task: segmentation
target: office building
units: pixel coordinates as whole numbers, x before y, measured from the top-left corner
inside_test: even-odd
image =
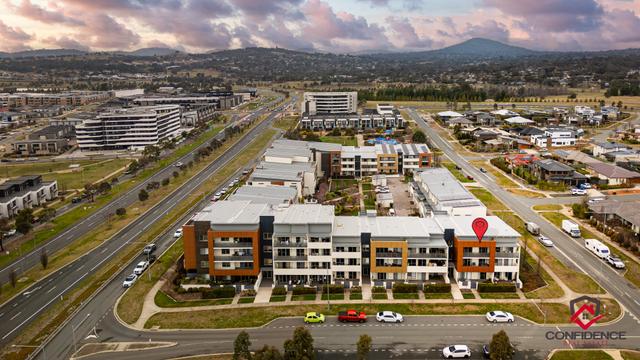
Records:
[[[41,205],[46,202],[55,199],[58,195],[57,181],[42,181],[42,176],[38,175],[28,175],[5,181],[6,182],[0,184],[0,217],[10,218],[14,216],[21,210],[27,208],[31,208]]]
[[[178,136],[180,125],[181,111],[179,105],[165,105],[160,106],[129,108],[124,108],[98,114],[94,119],[85,119],[81,125],[76,126],[77,143],[81,150],[97,150],[142,149],[150,145],[157,145],[161,140]]]
[[[303,102],[301,107],[304,113],[309,115],[326,114],[355,114],[357,111],[358,100],[357,99],[357,92],[305,92],[303,96]]]

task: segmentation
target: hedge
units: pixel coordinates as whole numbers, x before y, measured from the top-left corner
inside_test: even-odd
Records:
[[[362,293],[362,290],[360,286],[353,286],[355,287],[351,287],[350,290],[351,293]]]
[[[430,284],[424,284],[424,292],[427,293],[447,293],[451,292],[451,285],[449,284],[440,283],[432,284],[428,283]]]
[[[236,294],[236,289],[233,287],[215,287],[217,288],[203,289],[202,292],[202,299],[207,299],[228,298],[233,298]]]
[[[295,286],[292,291],[293,295],[298,295],[315,294],[317,293],[317,289],[315,287]]]
[[[394,283],[392,289],[394,293],[416,293],[418,292],[418,288],[417,284],[416,284],[395,283]]]
[[[515,284],[511,283],[503,282],[505,283],[482,283],[478,284],[478,292],[494,293],[511,292],[516,292],[516,288]]]
[[[329,285],[325,284],[324,286],[323,284],[322,290],[323,294],[326,294],[327,292],[327,287],[328,289],[330,294],[340,294],[344,293],[344,287],[341,285]]]
[[[375,286],[373,287],[372,288],[372,293],[386,293],[386,289],[383,287],[379,286]]]
[[[284,286],[275,286],[272,291],[272,295],[286,295],[287,293],[287,291]]]

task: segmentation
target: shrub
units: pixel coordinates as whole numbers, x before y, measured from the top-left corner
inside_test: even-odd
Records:
[[[117,208],[116,211],[116,215],[121,216],[127,215],[126,214],[126,208],[124,208],[120,207],[122,208]]]
[[[375,286],[373,287],[372,288],[372,293],[386,293],[386,289],[383,287],[379,286]]]
[[[327,289],[328,289],[330,294],[334,294],[343,293],[344,291],[344,287],[341,285],[329,285],[325,284],[324,286],[323,284],[322,291],[323,293],[327,293]]]
[[[362,293],[362,290],[360,286],[355,286],[350,289],[351,294],[352,293]]]
[[[284,286],[275,286],[272,291],[272,295],[286,295],[287,293],[287,291]]]
[[[490,161],[491,164],[497,167],[506,173],[510,174],[512,171],[509,167],[508,163],[506,161],[503,157],[495,157],[497,158],[492,158]]]
[[[234,287],[227,286],[223,287],[216,287],[208,289],[201,289],[203,299],[207,299],[228,298],[232,298],[236,295],[236,290]]]
[[[393,292],[396,293],[416,293],[418,292],[418,288],[417,284],[393,283]]]
[[[437,283],[435,284],[424,284],[424,292],[427,293],[447,293],[451,292],[451,284]]]
[[[250,289],[246,290],[243,290],[240,294],[240,296],[245,297],[255,297],[257,293],[256,290]]]
[[[292,291],[293,295],[298,295],[315,294],[317,293],[317,289],[313,287],[297,286],[295,286]]]
[[[478,284],[478,292],[494,293],[511,292],[516,292],[516,287],[514,283],[508,283],[482,283]]]
[[[165,186],[169,185],[170,181],[171,180],[167,177],[168,178],[164,178],[162,181],[162,185]]]

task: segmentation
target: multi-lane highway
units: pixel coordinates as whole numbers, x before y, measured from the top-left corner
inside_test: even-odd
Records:
[[[172,193],[164,200],[142,215],[110,239],[80,258],[48,277],[39,282],[26,291],[0,307],[0,345],[7,345],[16,335],[21,330],[44,310],[48,308],[80,282],[106,262],[118,256],[121,250],[131,243],[136,241],[140,234],[169,212],[173,207],[188,196],[219,169],[227,163],[247,147],[251,141],[269,126],[274,115],[272,114],[267,120],[262,122],[242,136],[238,142],[204,169]],[[83,231],[77,229],[76,237],[92,230],[88,228]],[[94,224],[94,220],[85,220],[85,225]],[[265,110],[261,110],[253,115],[261,115]]]
[[[598,284],[612,295],[621,303],[623,307],[636,317],[640,319],[640,290],[622,276],[622,273],[608,266],[603,262],[593,256],[584,246],[581,240],[572,239],[555,226],[548,222],[515,196],[497,185],[491,174],[481,172],[455,151],[451,145],[445,140],[431,127],[437,125],[427,123],[414,109],[407,109],[410,115],[432,140],[435,146],[439,147],[442,151],[466,173],[471,175],[479,183],[487,189],[516,213],[525,221],[531,221],[540,225],[542,233],[554,241],[555,247],[550,250],[558,259],[574,270],[585,273],[592,277]]]

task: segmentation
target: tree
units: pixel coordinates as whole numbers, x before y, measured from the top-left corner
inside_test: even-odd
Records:
[[[32,228],[32,224],[34,219],[32,209],[26,208],[27,209],[20,210],[17,215],[15,221],[15,226],[17,231],[23,234],[27,234]]]
[[[303,327],[297,327],[294,332],[293,339],[285,340],[284,347],[285,352],[284,357],[285,360],[315,360],[315,354],[313,344],[313,338],[310,333],[309,330]]]
[[[98,185],[98,192],[103,193],[103,194],[108,192],[111,190],[111,186],[108,182],[104,181]]]
[[[149,196],[148,192],[144,189],[141,189],[138,195],[139,200],[142,202],[146,201],[147,200]]]
[[[371,349],[372,338],[368,335],[364,334],[359,337],[359,339],[357,343],[357,359],[360,360],[366,360]]]
[[[9,274],[9,281],[12,287],[15,288],[17,284],[17,273],[15,269],[12,269]]]
[[[412,141],[415,143],[425,143],[427,139],[426,140],[426,136],[423,131],[419,130],[418,130],[416,131],[415,131],[412,137]]]
[[[39,217],[41,222],[46,222],[54,218],[56,214],[56,210],[53,208],[45,208],[40,212]]]
[[[179,172],[177,171],[173,171],[172,176],[173,174],[173,177],[177,178],[179,176]]]
[[[5,233],[11,229],[11,226],[8,219],[3,217],[4,218],[0,218],[0,252],[4,252],[5,250],[4,249],[3,242],[5,235]]]
[[[251,353],[249,349],[251,345],[248,332],[241,331],[236,338],[234,342],[234,347],[233,360],[241,360],[239,359],[250,360],[251,358]]]
[[[490,351],[490,359],[495,360],[508,360],[512,359],[513,355],[513,350],[508,336],[504,330],[500,330],[498,333],[494,334],[491,342],[489,347]]]
[[[126,214],[126,208],[124,208],[120,207],[122,208],[117,208],[116,211],[116,215],[121,216],[127,215]]]
[[[254,357],[253,355],[253,360],[283,360],[283,358],[281,354],[277,348],[276,347],[264,345],[265,346],[261,349],[255,352]]]
[[[166,177],[168,178],[164,178],[162,181],[162,185],[165,186],[169,185],[170,181],[170,178]]]
[[[40,261],[43,268],[44,269],[46,269],[48,265],[48,255],[46,251],[46,250],[43,249],[40,256]]]

